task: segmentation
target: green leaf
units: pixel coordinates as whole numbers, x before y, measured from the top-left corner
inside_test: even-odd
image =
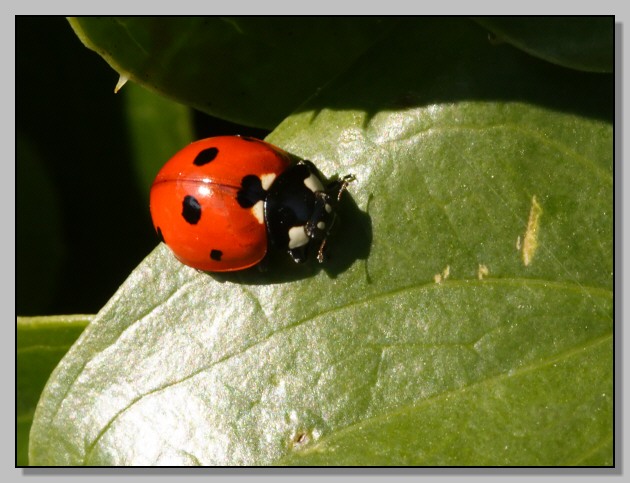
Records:
[[[70,24],[85,45],[99,54],[120,74],[138,83],[212,115],[242,124],[270,129],[320,88],[341,72],[388,28],[398,22],[394,19],[382,19],[374,17],[347,18],[313,17],[235,17],[144,17],[104,18],[82,17],[70,19]]]
[[[183,146],[193,141],[192,113],[190,108],[168,100],[141,87],[130,82],[124,86],[121,92],[125,99],[125,107],[132,153],[132,157],[145,198],[148,200],[150,187],[156,174],[164,163],[168,159]]]
[[[573,16],[571,17],[488,17],[476,19],[479,23],[495,34],[497,40],[506,42],[534,56],[562,66],[585,71],[612,73],[614,68],[614,16],[603,17]]]
[[[602,420],[611,421],[612,340],[608,323],[596,323],[577,331],[573,328],[576,320],[606,320],[610,310],[610,299],[603,293],[585,302],[584,295],[570,286],[551,286],[546,283],[520,283],[520,290],[515,290],[509,280],[481,283],[445,282],[444,287],[424,289],[439,294],[440,300],[421,307],[427,318],[442,322],[443,327],[428,323],[429,336],[417,332],[370,349],[379,366],[365,376],[374,382],[372,399],[394,399],[396,406],[367,415],[340,430],[315,440],[311,428],[304,428],[305,447],[291,453],[279,463],[302,466],[323,465],[553,465],[582,465],[593,452],[601,452],[595,465],[612,464],[611,428],[601,424]],[[498,302],[507,298],[523,306],[534,306],[534,310],[497,309]],[[410,304],[412,293],[390,298],[391,303]],[[580,308],[567,315],[566,309],[571,303]],[[546,335],[532,338],[534,330]],[[418,313],[409,309],[408,320]],[[450,323],[451,319],[460,322],[456,328]],[[556,333],[572,331],[571,336]],[[396,388],[395,396],[387,393]]]
[[[380,42],[272,133],[268,140],[312,161],[328,176],[352,173],[358,177],[344,197],[327,264],[292,267],[271,263],[266,273],[255,270],[212,276],[183,266],[161,245],[136,269],[63,360],[40,401],[31,433],[30,461],[43,465],[612,465],[612,302],[612,84],[608,77],[560,68],[487,41],[486,32],[465,19],[412,19]]]
[[[17,345],[16,360],[17,364],[16,385],[17,393],[16,400],[17,426],[16,443],[17,451],[16,466],[25,466],[29,465],[28,456],[29,433],[36,405],[46,382],[52,371],[92,318],[89,314],[68,316],[34,317],[17,317]]]

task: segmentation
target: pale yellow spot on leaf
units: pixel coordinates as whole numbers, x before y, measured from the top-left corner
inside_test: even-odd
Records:
[[[486,276],[489,274],[489,270],[486,265],[482,264],[479,264],[478,271],[478,279],[481,280]]]
[[[446,280],[448,277],[450,273],[450,267],[451,266],[447,265],[444,270],[440,273],[434,275],[434,279],[435,283],[441,283],[441,282]]]
[[[532,196],[532,200],[528,222],[522,245],[522,259],[525,266],[527,266],[532,262],[538,246],[538,237],[540,218],[543,212],[541,205],[537,202],[536,195]]]

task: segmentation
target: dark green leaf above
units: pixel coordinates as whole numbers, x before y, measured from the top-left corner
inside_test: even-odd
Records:
[[[146,17],[104,18],[82,17],[70,19],[70,24],[85,45],[99,54],[120,74],[144,86],[217,117],[251,126],[273,129],[282,119],[343,71],[389,28],[397,23],[397,19],[370,17],[355,18],[333,17]]]
[[[562,66],[583,71],[609,73],[614,71],[614,16],[609,16],[533,17],[516,17],[481,17],[476,20],[493,33],[496,40],[506,42],[534,56]]]

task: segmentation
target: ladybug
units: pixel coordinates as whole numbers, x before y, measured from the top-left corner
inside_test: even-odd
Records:
[[[264,258],[270,247],[286,250],[295,263],[305,262],[311,245],[317,247],[317,259],[321,264],[326,240],[335,219],[335,207],[342,193],[354,178],[347,176],[338,181],[326,184],[310,161],[298,160],[278,147],[254,138],[241,136],[219,136],[193,142],[174,155],[157,174],[150,191],[150,209],[154,227],[161,241],[165,242],[181,262],[194,268],[210,272],[236,271],[256,265]]]

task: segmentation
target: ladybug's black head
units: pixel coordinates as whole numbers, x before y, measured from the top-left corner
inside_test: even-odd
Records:
[[[314,165],[308,161],[300,161],[278,176],[270,187],[265,200],[265,217],[270,243],[278,248],[285,249],[296,263],[303,263],[307,258],[308,250],[311,245],[316,244],[318,251],[318,261],[323,262],[323,250],[328,236],[335,220],[335,208],[341,194],[353,178],[348,176],[337,182],[332,183],[326,188]]]

